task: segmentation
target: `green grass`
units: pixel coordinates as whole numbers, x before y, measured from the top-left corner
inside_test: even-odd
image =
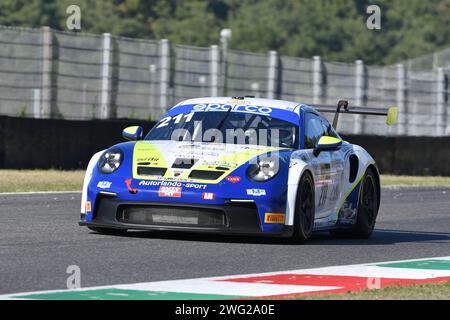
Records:
[[[20,192],[43,191],[81,191],[84,177],[84,171],[70,171],[48,170],[0,170],[0,192]]]
[[[409,286],[397,287],[398,286],[387,287],[380,289],[366,290],[352,293],[336,294],[328,294],[322,295],[318,294],[297,298],[293,298],[291,299],[308,300],[450,300],[450,282],[438,284],[429,284],[413,286]]]
[[[0,192],[19,192],[42,191],[81,191],[84,177],[84,170],[69,171],[47,170],[0,170]],[[424,177],[402,176],[382,175],[381,179],[383,186],[450,186],[450,177]]]
[[[409,176],[401,176],[385,175],[381,175],[381,182],[382,186],[394,186],[392,185],[399,186],[450,186],[450,177],[428,176],[429,177]]]

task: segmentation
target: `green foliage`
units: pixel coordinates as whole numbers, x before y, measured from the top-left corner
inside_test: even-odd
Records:
[[[27,117],[28,113],[28,105],[24,102],[22,102],[19,113],[19,117]]]
[[[82,31],[94,33],[109,32],[116,35],[143,38],[167,38],[175,43],[202,46],[207,46],[219,42],[220,28],[231,27],[234,33],[229,48],[265,52],[276,49],[282,54],[305,57],[319,55],[328,60],[353,61],[360,58],[369,63],[386,64],[432,52],[450,45],[450,0],[398,0],[394,1],[384,0],[192,0],[9,0],[1,0],[0,5],[0,24],[17,26],[36,27],[47,25],[60,30],[66,30],[66,8],[72,4],[80,5],[82,15]],[[368,30],[365,25],[369,15],[366,12],[367,5],[378,4],[381,8],[381,30]]]

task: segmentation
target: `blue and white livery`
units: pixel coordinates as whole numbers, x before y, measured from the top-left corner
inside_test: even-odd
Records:
[[[171,108],[144,137],[142,127],[129,127],[124,130],[123,137],[130,141],[118,144],[93,156],[87,168],[83,189],[80,224],[100,233],[117,233],[129,230],[162,230],[232,234],[286,236],[300,242],[310,239],[312,232],[328,230],[337,235],[369,237],[374,229],[380,202],[380,179],[375,161],[362,147],[343,141],[330,123],[316,108],[288,101],[242,97],[188,99]]]

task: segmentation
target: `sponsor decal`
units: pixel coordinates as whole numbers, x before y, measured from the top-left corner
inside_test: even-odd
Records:
[[[205,149],[200,149],[198,150],[194,149],[190,150],[186,150],[186,152],[182,154],[177,154],[174,156],[181,157],[187,157],[189,156],[197,158],[212,157],[217,157],[221,156],[221,152],[215,151],[218,149],[211,150],[207,148],[203,148]],[[177,148],[191,148],[191,146],[181,146]]]
[[[206,184],[189,183],[187,183],[186,182],[185,187],[191,189],[196,189],[205,190],[207,186]]]
[[[132,181],[132,179],[127,179],[125,182],[126,185],[129,192],[133,194],[136,194],[137,193],[137,189],[131,187]]]
[[[265,196],[266,194],[266,190],[264,189],[248,189],[246,190],[247,194],[247,195],[254,196]]]
[[[87,212],[91,212],[92,208],[91,207],[91,201],[86,201],[86,206],[85,211]]]
[[[181,198],[182,187],[173,187],[161,186],[158,193],[159,197],[166,197],[177,198]]]
[[[236,183],[240,181],[242,179],[238,176],[228,176],[227,175],[226,180],[232,183]]]
[[[112,183],[113,182],[105,181],[100,181],[99,183],[98,181],[97,187],[101,189],[107,189],[111,187]]]
[[[236,99],[237,98],[232,98],[231,101],[231,103],[238,103],[242,105],[246,105],[251,104],[251,102],[246,100]]]
[[[135,160],[138,162],[150,162],[148,163],[155,162],[159,162],[160,159],[157,157],[140,157]]]
[[[184,171],[174,171],[173,174],[174,178],[177,178],[181,176],[183,172]]]
[[[264,223],[277,223],[281,224],[285,223],[285,214],[281,213],[265,213]]]
[[[215,200],[216,198],[215,193],[209,192],[203,192],[202,195],[202,199],[205,200]]]
[[[140,186],[145,186],[149,187],[153,186],[160,187],[164,186],[167,187],[174,187],[192,189],[204,190],[207,188],[207,184],[203,184],[187,182],[172,181],[172,180],[168,181],[164,180],[165,181],[149,180],[142,180],[137,184]]]
[[[177,181],[164,181],[146,180],[142,180],[139,182],[139,186],[158,186],[177,187],[181,187],[182,185],[182,183]]]
[[[228,170],[231,168],[236,168],[240,165],[239,164],[234,162],[220,161],[206,161],[205,160],[204,165],[206,165],[210,168],[220,167],[227,168],[226,170]]]

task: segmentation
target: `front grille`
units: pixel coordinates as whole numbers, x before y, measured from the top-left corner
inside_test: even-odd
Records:
[[[164,176],[167,170],[167,168],[148,167],[138,166],[137,171],[138,175],[149,176]]]
[[[190,173],[189,178],[193,179],[208,180],[216,180],[222,176],[225,172],[223,171],[217,171],[199,170],[194,170]]]
[[[222,227],[226,226],[226,221],[224,212],[220,210],[214,209],[165,206],[151,205],[147,206],[126,206],[119,208],[118,213],[117,220],[126,223],[142,225],[156,225],[169,226],[173,225],[206,227]]]

